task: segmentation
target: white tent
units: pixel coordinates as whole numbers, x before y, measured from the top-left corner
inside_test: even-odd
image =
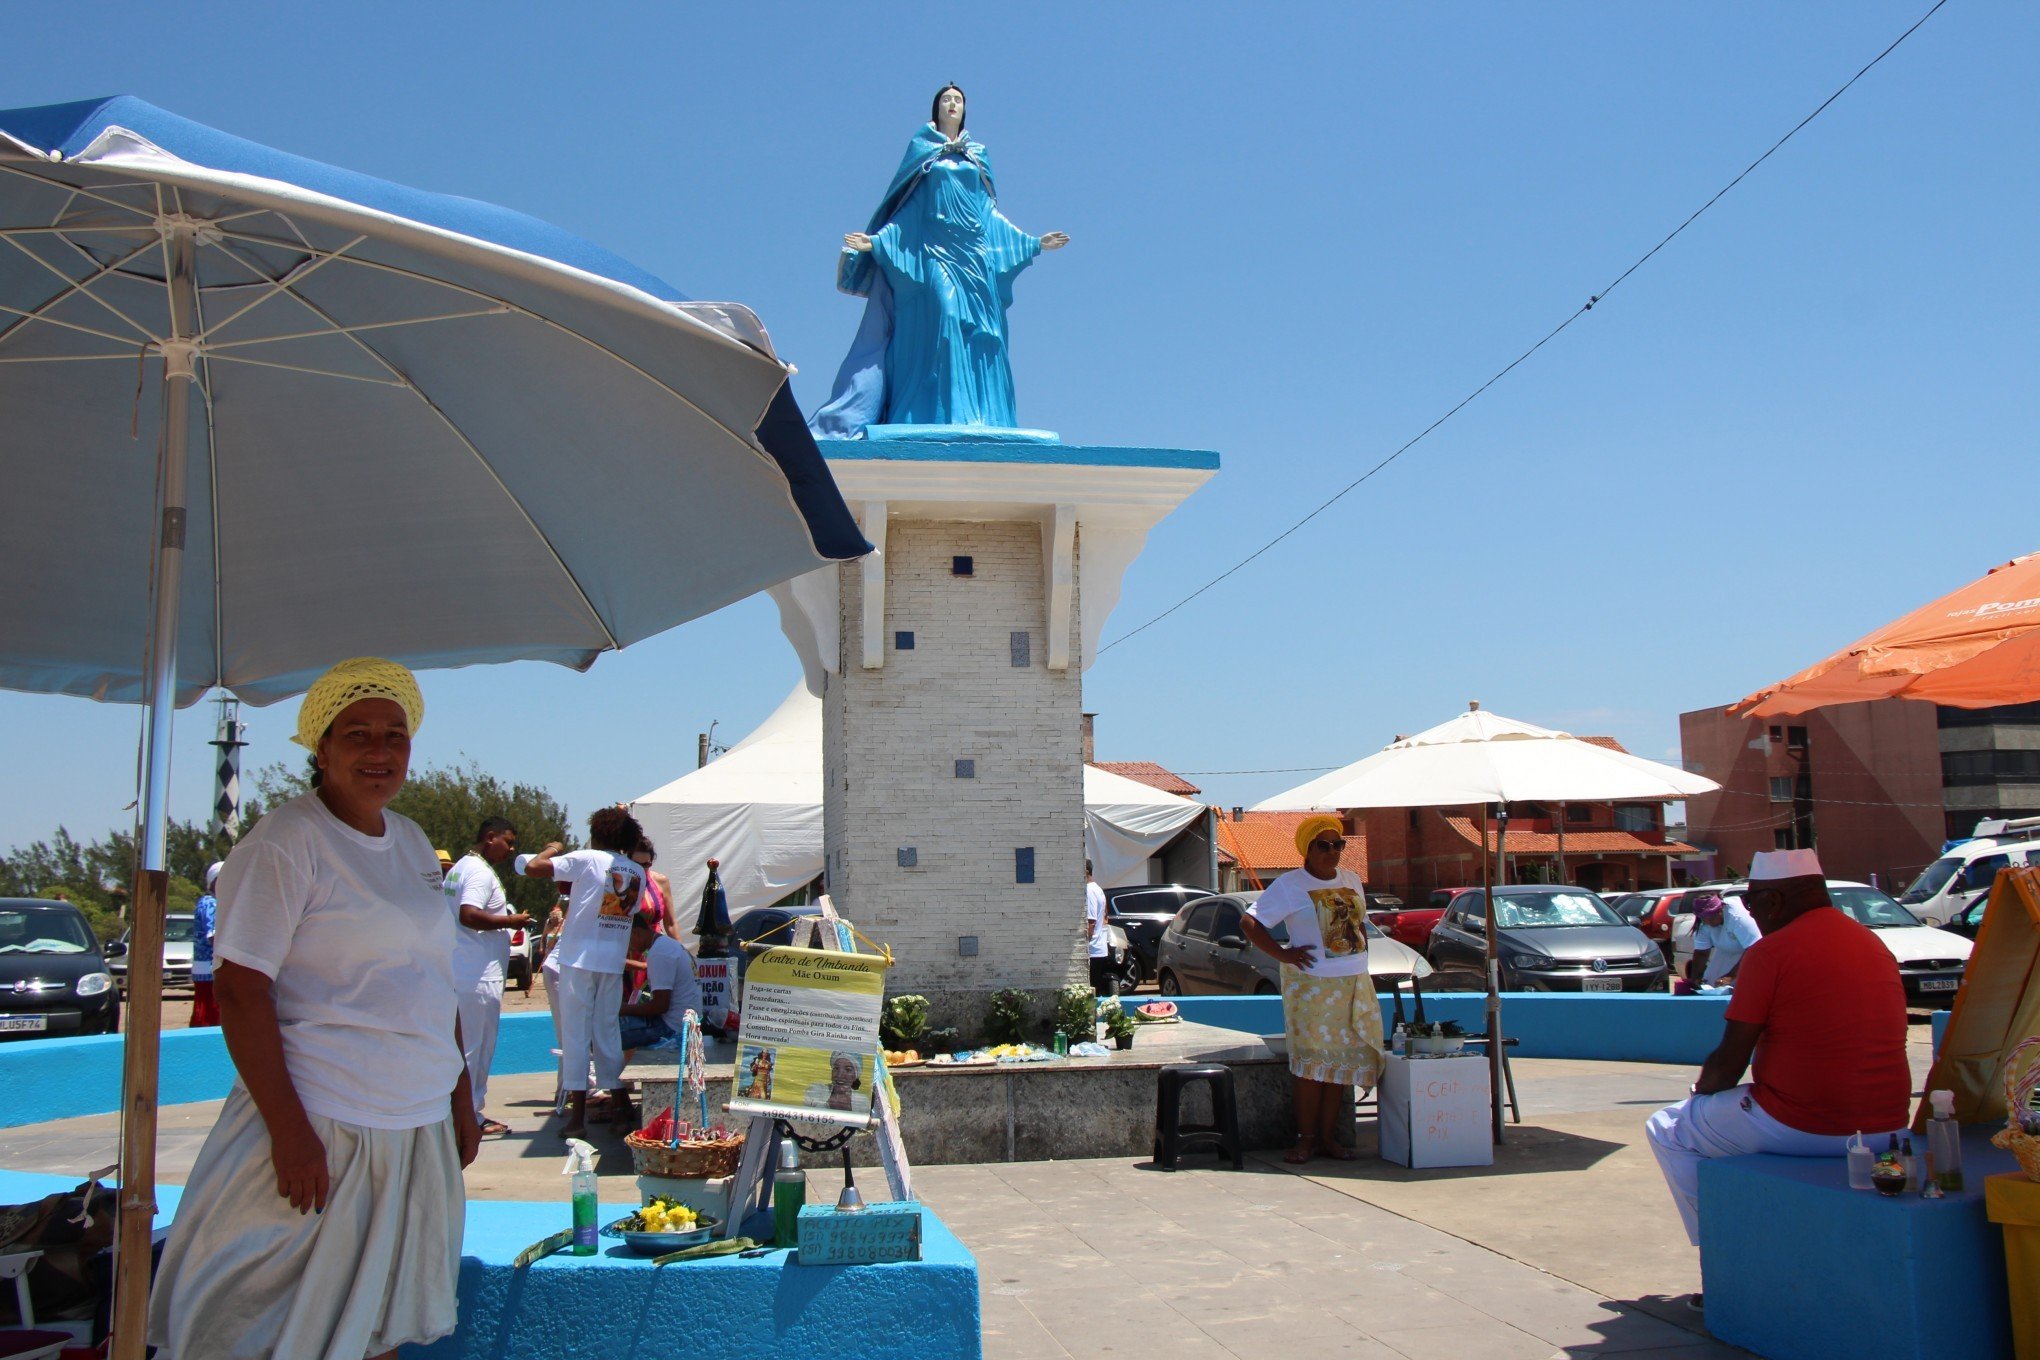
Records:
[[[658,868],[669,876],[684,919],[690,919],[706,878],[706,860],[716,858],[731,913],[781,900],[824,869],[822,703],[801,683],[758,728],[714,761],[636,799],[631,807],[658,851]],[[1202,805],[1092,766],[1085,766],[1086,847],[1098,882],[1106,887],[1145,881],[1147,861],[1207,812]]]

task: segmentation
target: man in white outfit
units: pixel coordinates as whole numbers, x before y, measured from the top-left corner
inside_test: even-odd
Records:
[[[1646,1124],[1647,1134],[1691,1242],[1699,1245],[1699,1165],[1705,1159],[1757,1153],[1842,1159],[1849,1134],[1862,1132],[1880,1141],[1907,1122],[1912,1084],[1906,1049],[1908,1021],[1903,987],[1894,957],[1869,929],[1832,905],[1819,862],[1811,849],[1757,853],[1745,901],[1763,935],[1742,954],[1722,1041],[1705,1062],[1688,1099],[1655,1113]]]
[[[496,868],[515,855],[517,837],[514,825],[501,816],[492,816],[482,821],[472,849],[448,870],[443,887],[459,922],[453,956],[455,983],[459,991],[463,1053],[470,1076],[476,1115],[484,1136],[508,1134],[508,1126],[485,1116],[487,1079],[498,1034],[508,958],[507,930],[531,928],[534,919],[511,908]]]

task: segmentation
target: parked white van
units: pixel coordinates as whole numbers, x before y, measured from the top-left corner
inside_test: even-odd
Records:
[[[1988,893],[2001,868],[2040,864],[2040,817],[2013,819],[1987,819],[1979,822],[1973,838],[1951,844],[1897,899],[1923,924],[1941,926],[1963,914]]]

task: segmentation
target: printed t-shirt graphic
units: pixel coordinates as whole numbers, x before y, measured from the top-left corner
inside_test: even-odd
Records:
[[[1312,949],[1312,962],[1299,971],[1312,977],[1336,977],[1368,972],[1368,950],[1365,928],[1363,883],[1357,874],[1342,868],[1330,879],[1319,879],[1300,867],[1277,877],[1251,906],[1248,914],[1269,928],[1282,924],[1290,945]]]
[[[642,880],[637,874],[631,874],[612,868],[607,877],[600,910],[601,916],[627,918],[635,911],[642,887]]]
[[[1351,888],[1336,886],[1308,890],[1308,896],[1315,911],[1324,954],[1327,959],[1365,953],[1366,940],[1359,894]]]

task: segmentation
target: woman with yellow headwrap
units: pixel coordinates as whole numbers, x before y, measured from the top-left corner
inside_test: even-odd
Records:
[[[228,857],[218,886],[215,987],[225,1039],[239,1075],[188,1179],[156,1280],[150,1334],[165,1360],[260,1357],[294,1360],[363,1360],[449,1335],[456,1327],[456,1281],[464,1216],[463,1170],[480,1145],[458,1033],[452,958],[454,932],[433,847],[415,823],[386,807],[403,785],[424,706],[414,677],[400,665],[373,657],[336,664],[305,695],[294,740],[313,752],[312,790],[266,813]]]
[[[1385,1065],[1380,1009],[1369,977],[1363,880],[1340,864],[1346,846],[1341,819],[1327,814],[1305,818],[1294,833],[1303,866],[1280,876],[1259,897],[1241,922],[1248,941],[1280,962],[1288,1062],[1291,1069],[1298,1138],[1283,1160],[1298,1165],[1317,1155],[1351,1161],[1357,1154],[1337,1139],[1341,1113],[1352,1111],[1355,1087],[1374,1087]],[[1284,924],[1288,942],[1277,942],[1268,927]]]

